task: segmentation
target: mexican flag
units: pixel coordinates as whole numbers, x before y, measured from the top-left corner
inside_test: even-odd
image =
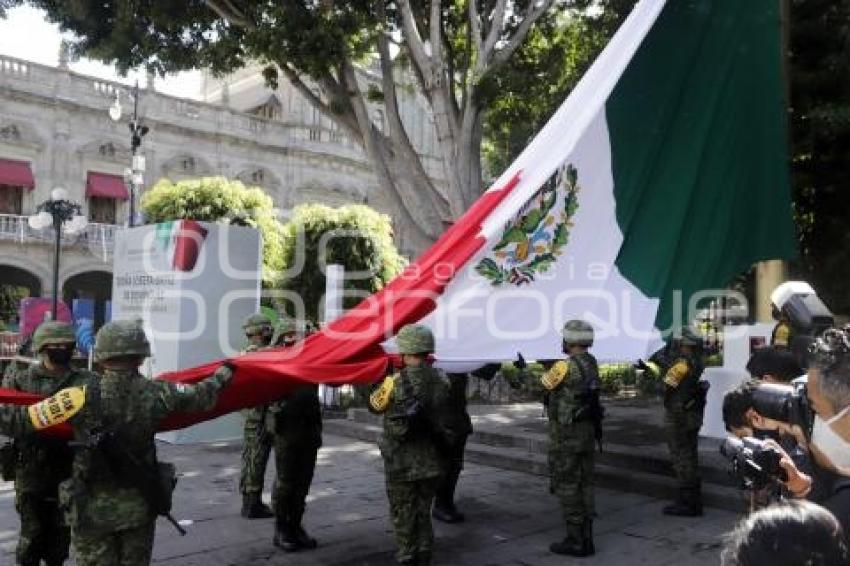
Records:
[[[692,321],[694,301],[708,290],[721,289],[758,260],[792,257],[795,249],[788,174],[778,0],[641,0],[574,91],[522,154],[479,200],[428,250],[389,285],[293,349],[253,353],[234,359],[237,380],[225,392],[213,415],[273,400],[301,382],[340,384],[376,381],[385,373],[394,335],[402,325],[421,321],[435,329],[437,363],[449,369],[468,369],[487,362],[514,359],[519,351],[532,360],[559,357],[563,321],[583,317],[594,326],[597,338],[593,351],[601,359],[634,359],[647,353],[666,333]],[[161,377],[191,383],[213,371],[219,362]],[[171,420],[168,426],[183,426],[205,416]]]
[[[642,0],[558,112],[491,190],[497,191],[516,176],[520,182],[482,222],[477,234],[482,246],[461,265],[425,322],[436,331],[439,362],[448,368],[514,358],[518,350],[530,358],[545,359],[560,356],[560,329],[566,320],[583,317],[595,327],[597,338],[593,353],[603,359],[635,359],[659,343],[661,336],[693,322],[700,298],[716,296],[733,278],[759,260],[793,257],[795,247],[789,187],[778,2],[773,0]]]

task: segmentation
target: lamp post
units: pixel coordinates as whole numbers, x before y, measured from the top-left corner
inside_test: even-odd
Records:
[[[141,124],[138,116],[139,88],[138,81],[136,81],[132,96],[133,100],[133,115],[128,125],[131,136],[131,147],[132,157],[131,168],[125,170],[125,181],[128,185],[130,192],[129,215],[128,226],[133,227],[135,223],[135,200],[137,192],[141,190],[145,168],[145,160],[144,155],[139,154],[138,150],[142,142],[142,138],[148,133],[149,128]],[[116,122],[120,121],[122,116],[122,107],[120,101],[120,91],[116,91],[116,98],[109,110],[109,117]]]
[[[38,205],[36,214],[32,215],[28,219],[28,225],[35,230],[42,230],[52,226],[55,232],[53,278],[53,289],[51,319],[56,320],[58,313],[58,287],[59,265],[61,249],[61,239],[63,230],[69,234],[74,234],[83,230],[87,225],[87,218],[81,214],[81,205],[69,200],[67,192],[64,188],[55,188],[51,193],[51,198]]]

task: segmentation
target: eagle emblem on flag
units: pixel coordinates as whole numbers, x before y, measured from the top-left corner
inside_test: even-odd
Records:
[[[573,224],[572,219],[578,208],[578,194],[580,190],[578,183],[578,171],[570,162],[559,167],[553,174],[506,225],[501,238],[491,250],[474,268],[496,287],[506,283],[518,286],[531,283],[537,274],[546,272],[561,254],[569,239],[569,232]]]

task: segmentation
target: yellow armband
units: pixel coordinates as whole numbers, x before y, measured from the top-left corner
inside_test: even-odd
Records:
[[[386,377],[380,387],[371,394],[369,398],[370,407],[376,412],[380,413],[386,411],[391,399],[396,377],[396,375]]]
[[[557,362],[542,376],[541,381],[542,385],[548,390],[554,390],[566,377],[569,371],[569,366],[568,362],[562,360]]]
[[[36,430],[41,430],[65,422],[71,418],[85,405],[86,397],[86,388],[83,386],[66,388],[61,390],[52,396],[28,407],[28,412],[31,423]]]
[[[663,380],[666,385],[673,388],[677,388],[682,381],[687,377],[690,371],[688,364],[684,361],[678,361],[668,370]]]
[[[773,337],[773,345],[783,347],[789,347],[790,337],[790,329],[788,325],[783,323],[779,323],[775,329]]]

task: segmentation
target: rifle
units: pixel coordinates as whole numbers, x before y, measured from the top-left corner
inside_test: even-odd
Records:
[[[188,533],[171,514],[171,493],[177,480],[173,476],[167,479],[170,486],[165,485],[160,471],[160,467],[169,467],[169,475],[173,475],[174,466],[157,462],[155,466],[151,466],[142,461],[129,451],[120,441],[114,432],[97,431],[89,434],[87,442],[75,442],[70,445],[82,446],[90,449],[95,448],[100,449],[105,456],[110,467],[117,477],[126,478],[130,484],[140,492],[142,496],[158,515],[163,516],[183,537]]]

